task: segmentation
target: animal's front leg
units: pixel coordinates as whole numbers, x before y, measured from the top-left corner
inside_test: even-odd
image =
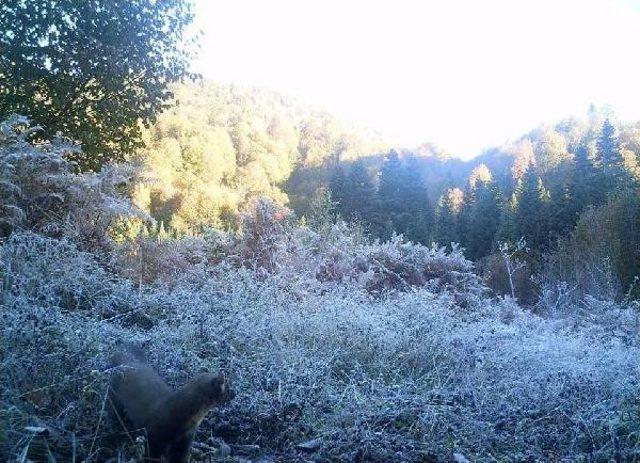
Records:
[[[148,451],[149,449],[148,458],[144,460],[150,463],[161,463],[162,459],[162,456],[165,452],[167,448],[166,444],[158,442],[154,440],[149,441]]]
[[[188,433],[182,437],[172,443],[169,448],[169,463],[188,463],[189,459],[189,453],[193,438],[193,433]]]

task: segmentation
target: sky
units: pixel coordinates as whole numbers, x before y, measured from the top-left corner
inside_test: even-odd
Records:
[[[291,94],[326,109],[344,119],[377,129],[394,144],[411,147],[430,141],[457,157],[470,158],[485,149],[514,139],[538,125],[572,115],[585,115],[590,104],[609,105],[621,119],[640,119],[640,0],[367,0],[196,0],[196,27],[203,31],[201,51],[194,68],[209,79],[261,86]]]

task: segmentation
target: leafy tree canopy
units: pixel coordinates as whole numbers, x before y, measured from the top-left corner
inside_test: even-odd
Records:
[[[82,143],[84,155],[76,159],[83,170],[97,170],[107,161],[120,161],[141,145],[141,124],[150,124],[171,95],[167,85],[187,75],[194,49],[192,40],[184,41],[186,29],[193,19],[193,6],[189,0],[129,0],[125,2],[113,0],[5,0],[0,7],[0,120],[13,112],[26,115],[44,127],[43,136],[50,138],[59,131]]]

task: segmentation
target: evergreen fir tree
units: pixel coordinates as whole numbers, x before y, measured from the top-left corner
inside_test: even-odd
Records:
[[[618,138],[617,138],[615,128],[607,118],[603,124],[599,137],[596,143],[596,154],[599,170],[592,184],[594,189],[595,203],[600,204],[605,202],[610,193],[615,192],[619,192],[629,187],[631,183],[630,175],[626,172]]]
[[[615,128],[611,123],[609,119],[606,119],[602,127],[600,135],[597,142],[597,150],[598,158],[604,170],[617,174],[623,166],[623,161],[618,140],[616,134]]]
[[[352,165],[346,182],[345,195],[343,198],[343,209],[346,217],[352,220],[357,219],[368,221],[371,219],[375,197],[375,187],[369,174],[363,162],[359,160]]]
[[[569,193],[574,205],[574,214],[578,214],[582,211],[589,205],[600,203],[604,198],[604,194],[600,199],[598,196],[598,188],[596,188],[597,178],[599,173],[594,164],[588,145],[583,142],[578,146],[575,156],[573,169],[569,175],[568,184]],[[578,217],[572,217],[574,225]]]
[[[336,163],[331,173],[329,183],[330,195],[336,205],[336,209],[341,216],[346,217],[347,181],[344,168],[341,163]]]
[[[468,249],[468,244],[473,232],[471,229],[471,216],[474,200],[474,193],[468,185],[464,193],[464,199],[458,215],[456,231],[460,241],[459,241],[465,249]]]
[[[402,181],[400,185],[400,197],[403,213],[403,219],[400,225],[403,232],[409,240],[429,245],[433,238],[434,216],[434,211],[430,201],[428,190],[422,178],[416,157],[409,157],[403,170]]]
[[[541,249],[545,247],[548,241],[547,227],[546,222],[546,205],[544,199],[544,188],[539,177],[535,172],[531,164],[525,173],[516,193],[517,200],[517,204],[515,212],[514,223],[515,232],[518,239],[523,237],[530,247],[536,249]]]
[[[435,221],[434,240],[441,245],[449,246],[452,243],[460,243],[459,226],[459,216],[463,204],[464,198],[462,191],[456,187],[445,191],[441,196],[438,202],[435,215]]]
[[[432,238],[434,215],[428,192],[421,175],[416,158],[410,157],[401,162],[396,151],[391,151],[386,159],[380,175],[380,183],[378,191],[377,213],[376,221],[378,233],[383,239],[388,239],[393,232],[403,234],[408,240],[428,244]]]
[[[514,191],[511,195],[509,199],[503,198],[499,223],[498,230],[496,231],[495,240],[496,243],[503,242],[517,242],[518,238],[516,237],[515,224],[515,213],[517,206],[517,195]]]
[[[495,241],[496,234],[499,228],[501,215],[501,195],[495,184],[490,182],[477,182],[474,190],[473,203],[470,212],[468,225],[471,232],[467,237],[467,241],[466,245],[469,257],[473,259],[477,259],[486,256],[491,252]]]
[[[399,199],[402,171],[401,173],[402,167],[398,154],[395,150],[391,150],[386,157],[382,168],[380,174],[379,195],[386,203],[396,205]]]
[[[401,211],[401,205],[400,189],[402,181],[402,166],[398,154],[395,150],[391,150],[385,159],[380,173],[380,177],[376,207],[376,216],[374,220],[374,230],[375,234],[384,240],[389,239],[394,231],[398,232],[396,224],[398,220],[397,216]]]
[[[572,187],[571,179],[567,179],[564,182],[554,188],[550,193],[551,200],[547,209],[549,214],[547,218],[548,222],[548,231],[551,238],[556,238],[564,236],[574,227],[578,216],[578,206]]]

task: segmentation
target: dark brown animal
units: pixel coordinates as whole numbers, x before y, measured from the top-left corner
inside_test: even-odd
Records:
[[[232,399],[235,395],[234,391],[229,387],[223,375],[206,373],[195,378],[176,391],[172,391],[151,367],[144,362],[140,356],[130,351],[123,351],[112,358],[113,365],[118,367],[112,376],[111,387],[111,396],[115,409],[137,430],[144,430],[147,437],[150,461],[159,461],[164,457],[171,463],[188,463],[190,449],[195,431],[209,410]]]

